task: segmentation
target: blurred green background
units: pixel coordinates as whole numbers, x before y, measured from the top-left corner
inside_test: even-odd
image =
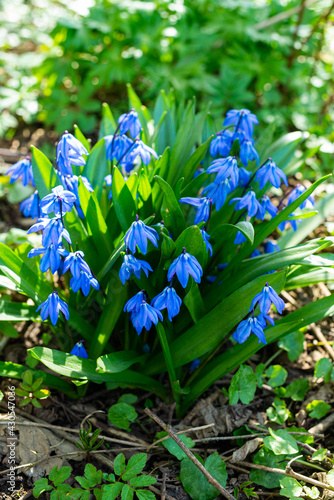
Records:
[[[92,132],[98,123],[102,102],[106,101],[118,112],[127,110],[126,83],[130,82],[145,104],[149,105],[161,89],[174,89],[176,98],[191,98],[194,94],[200,107],[209,105],[213,116],[220,117],[229,108],[250,108],[264,125],[275,123],[277,134],[298,129],[310,132],[311,147],[321,146],[324,153],[333,153],[334,77],[333,71],[334,45],[334,2],[330,0],[179,0],[170,1],[111,0],[14,0],[2,1],[0,17],[0,111],[0,135],[9,140],[26,124],[38,124],[61,132],[77,123],[83,132]]]

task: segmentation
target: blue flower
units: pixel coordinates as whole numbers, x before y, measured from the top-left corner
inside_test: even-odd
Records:
[[[36,191],[25,200],[21,202],[19,208],[21,212],[22,212],[24,217],[28,217],[35,218],[39,217],[40,213],[40,200],[37,189]]]
[[[255,159],[258,166],[259,164],[259,155],[254,146],[254,142],[255,141],[246,139],[241,142],[240,149],[240,159],[245,166],[246,168],[247,166],[249,161],[254,161]]]
[[[187,286],[190,274],[193,278],[196,283],[200,283],[203,272],[201,267],[197,259],[193,256],[186,252],[184,247],[181,255],[173,261],[169,268],[167,276],[167,280],[171,281],[174,275],[176,274],[183,288]]]
[[[124,238],[125,247],[133,253],[136,251],[136,245],[139,249],[144,255],[147,253],[147,240],[150,240],[155,247],[159,246],[158,245],[157,241],[159,238],[158,233],[152,228],[146,225],[142,221],[138,220],[138,216],[137,214],[136,219],[131,225]]]
[[[109,135],[104,137],[106,150],[106,154],[107,158],[111,161],[115,158],[119,162],[133,144],[133,142],[128,136],[124,135]]]
[[[14,183],[16,181],[21,177],[22,183],[25,186],[31,182],[32,186],[36,187],[35,186],[34,178],[33,173],[31,161],[29,156],[19,161],[10,167],[5,175],[9,175],[11,177],[10,184]]]
[[[97,290],[99,290],[100,286],[97,280],[93,276],[90,272],[89,275],[87,272],[80,270],[80,275],[79,280],[78,278],[73,276],[70,281],[70,286],[73,292],[76,293],[81,289],[82,293],[86,296],[88,296],[90,289],[91,286]]]
[[[112,175],[110,174],[104,177],[104,181],[105,181],[107,186],[110,187],[112,186]],[[111,199],[112,199],[112,191],[110,188],[108,198]]]
[[[239,179],[239,170],[236,157],[230,156],[226,158],[221,158],[214,160],[208,168],[206,173],[213,173],[217,172],[217,175],[214,182],[219,183],[230,177],[230,183],[232,188],[234,189],[237,187]]]
[[[200,175],[200,174],[205,172],[204,168],[202,167],[198,167],[195,172],[193,176],[193,178],[195,178]]]
[[[250,311],[254,309],[258,302],[260,311],[263,315],[267,315],[272,304],[276,307],[277,311],[281,314],[285,307],[285,303],[278,295],[274,289],[267,283],[266,284],[261,292],[255,296],[251,304]]]
[[[79,280],[81,276],[81,271],[85,272],[89,275],[92,274],[90,269],[88,265],[83,258],[85,254],[81,251],[78,251],[69,253],[64,262],[64,266],[63,273],[70,269],[72,276],[77,280]]]
[[[66,131],[62,136],[57,146],[57,153],[56,158],[59,170],[61,174],[68,175],[73,175],[72,165],[77,166],[81,166],[85,165],[86,161],[82,155],[88,155],[88,152],[81,142],[77,139],[71,134]]]
[[[234,244],[238,245],[236,244],[241,244],[247,241],[247,240],[241,231],[238,231],[235,238],[234,243]]]
[[[195,225],[201,222],[205,222],[209,219],[212,205],[212,199],[208,198],[201,198],[185,197],[178,200],[182,203],[189,204],[193,206],[197,207],[194,223]]]
[[[269,213],[269,214],[272,218],[276,216],[278,210],[276,206],[271,202],[270,198],[266,195],[265,195],[261,198],[260,203],[261,205],[264,210],[265,211]],[[264,213],[263,215],[263,219],[262,217],[258,217],[259,219],[264,220]]]
[[[150,163],[151,159],[151,154],[154,158],[158,159],[158,156],[156,152],[151,148],[143,143],[143,141],[137,138],[134,143],[134,147],[131,147],[131,151],[128,154],[129,162],[133,164],[135,159],[138,155],[146,166]]]
[[[288,205],[289,205],[293,202],[307,190],[304,186],[298,184],[291,192],[288,198]],[[315,203],[315,199],[313,195],[311,194],[300,206],[301,210],[307,207],[312,208],[310,207],[314,207]]]
[[[130,317],[133,325],[136,330],[138,335],[139,335],[144,327],[148,332],[153,324],[157,325],[159,319],[163,322],[163,317],[160,311],[159,311],[153,307],[144,300],[140,305],[138,309],[132,312]]]
[[[192,372],[196,369],[197,369],[200,364],[200,360],[201,359],[197,358],[195,359],[191,362],[189,367],[189,371]]]
[[[247,209],[247,215],[250,217],[258,216],[256,217],[262,220],[265,213],[263,208],[257,199],[255,194],[253,190],[250,190],[247,194],[242,197],[237,197],[232,199],[229,204],[233,203],[237,201],[237,203],[235,206],[235,210],[241,210],[245,208]]]
[[[243,343],[247,340],[251,333],[253,333],[259,338],[259,343],[262,342],[265,344],[267,344],[264,333],[263,321],[262,321],[255,317],[249,317],[249,318],[240,322],[236,330],[232,335],[233,339],[239,343]]]
[[[172,286],[167,286],[163,291],[152,300],[152,306],[160,311],[167,308],[169,322],[172,321],[173,317],[174,317],[179,313],[182,302],[181,298],[177,294],[175,290]]]
[[[251,253],[250,258],[253,258],[261,255],[260,251],[257,249],[256,249]]]
[[[42,212],[48,214],[54,212],[55,215],[63,215],[67,212],[70,212],[76,199],[77,199],[75,195],[68,190],[64,190],[63,186],[57,186],[51,190],[53,192],[45,196],[41,201],[41,206]]]
[[[135,139],[139,134],[142,128],[137,112],[133,109],[128,113],[124,114],[123,114],[119,117],[118,122],[121,134],[126,134],[127,131],[129,131],[131,136]]]
[[[48,297],[45,302],[44,302],[37,308],[36,313],[41,309],[40,316],[44,322],[47,318],[49,316],[53,325],[57,323],[60,311],[61,311],[67,320],[69,319],[69,312],[68,305],[64,301],[60,299],[57,292],[53,291]]]
[[[146,295],[144,290],[142,290],[139,292],[126,303],[124,307],[124,312],[130,312],[138,310],[142,302],[146,300]]]
[[[264,243],[264,252],[267,253],[273,253],[277,251],[280,251],[280,247],[272,241],[270,240]]]
[[[31,226],[27,232],[27,234],[35,233],[42,230],[43,231],[42,238],[42,245],[47,248],[51,243],[55,246],[58,246],[61,242],[63,237],[70,245],[71,243],[70,235],[67,230],[66,230],[60,217],[50,219],[48,218],[41,218],[32,226]]]
[[[286,175],[276,164],[270,157],[257,171],[255,176],[255,180],[259,181],[260,189],[264,188],[269,181],[274,187],[279,188],[281,184],[281,178],[286,186],[288,182]]]
[[[210,155],[213,157],[221,156],[224,157],[228,155],[231,149],[233,141],[233,134],[234,133],[227,129],[220,132],[218,132],[216,136],[212,141],[210,145]]]
[[[223,126],[227,126],[234,125],[235,127],[235,132],[242,131],[247,139],[252,139],[253,133],[253,125],[257,125],[259,123],[257,117],[253,114],[247,109],[235,110],[237,109],[233,109],[227,112],[226,117],[224,121]]]
[[[45,273],[49,269],[51,269],[52,274],[56,273],[60,267],[61,261],[61,257],[67,256],[68,252],[65,249],[59,246],[55,246],[52,244],[45,248],[35,248],[31,250],[28,254],[29,258],[44,254],[41,259],[39,267],[41,272]]]
[[[297,224],[299,221],[300,223],[302,219],[291,219],[293,220],[288,219],[288,220],[282,222],[278,225],[278,229],[283,232],[289,225],[290,224],[293,231],[297,231],[298,227]],[[289,215],[292,216],[290,217],[295,216],[294,212]]]
[[[250,172],[243,167],[240,167],[239,170],[239,186],[244,187],[248,186],[249,183],[252,175],[252,172]]]
[[[88,359],[88,354],[83,344],[83,340],[77,342],[71,351],[70,354],[79,357],[83,358]]]
[[[84,176],[68,175],[64,175],[60,174],[59,176],[64,187],[76,196],[75,204],[79,217],[84,218],[84,215],[81,207],[78,188],[79,184],[79,179],[81,179],[85,187],[89,192],[93,192],[94,190],[91,184],[88,179]]]
[[[224,204],[228,195],[230,194],[233,188],[229,179],[225,179],[225,180],[219,183],[214,182],[210,184],[203,189],[203,194],[206,194],[210,198],[215,205],[215,208],[218,212]]]
[[[143,270],[147,278],[148,276],[148,272],[153,270],[151,266],[146,262],[142,260],[136,259],[133,255],[129,254],[125,254],[124,259],[119,272],[119,277],[124,286],[126,280],[130,279],[131,274],[134,274],[139,280],[141,275],[141,270]]]
[[[212,246],[209,241],[210,237],[210,235],[206,232],[204,228],[203,228],[201,229],[200,229],[202,236],[206,246],[207,251],[209,252],[211,257],[212,257],[213,251]]]

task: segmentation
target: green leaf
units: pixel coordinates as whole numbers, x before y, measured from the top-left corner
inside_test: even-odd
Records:
[[[91,486],[91,484],[89,480],[88,480],[84,477],[77,476],[75,477],[76,481],[80,484],[80,486],[86,490],[89,490]]]
[[[40,315],[36,311],[36,306],[30,306],[24,303],[15,302],[11,302],[0,300],[0,318],[1,322],[12,321],[36,321]]]
[[[283,429],[279,429],[275,431],[270,428],[269,429],[270,436],[265,437],[263,441],[266,448],[270,451],[277,455],[287,455],[296,453],[299,451],[298,446],[295,439]]]
[[[35,498],[38,498],[43,492],[52,490],[53,488],[52,486],[48,484],[48,479],[46,478],[42,478],[35,481],[33,490],[33,494]]]
[[[324,382],[328,382],[330,381],[333,370],[333,363],[327,358],[322,358],[316,363],[315,368],[314,376],[318,379],[322,377],[324,378]]]
[[[142,487],[146,487],[152,485],[156,483],[156,479],[154,477],[147,475],[143,475],[141,476],[135,477],[131,479],[130,480],[130,485],[134,488]]]
[[[47,195],[51,193],[52,188],[56,186],[61,184],[60,180],[55,171],[51,163],[45,155],[39,150],[33,146],[31,146],[31,150],[32,154],[31,158],[32,166],[36,188],[38,192],[41,199]]]
[[[134,491],[128,484],[124,484],[121,495],[121,500],[131,500],[133,499]]]
[[[181,463],[180,477],[184,488],[193,500],[213,500],[219,496],[219,492],[214,487],[210,485],[205,477],[197,467],[189,458],[184,458]],[[222,459],[216,453],[208,457],[204,465],[208,472],[224,487],[226,486],[227,477],[226,466]]]
[[[87,480],[91,483],[91,487],[93,487],[97,485],[97,484],[101,484],[102,476],[102,472],[101,470],[97,470],[96,467],[91,464],[87,463],[85,467],[85,471],[84,473]]]
[[[102,107],[102,118],[99,133],[99,140],[108,135],[113,135],[117,127],[117,124],[115,120],[108,104],[103,102]]]
[[[179,202],[175,196],[174,192],[170,185],[160,176],[156,175],[154,178],[157,183],[160,187],[164,194],[163,202],[161,210],[161,214],[164,221],[164,224],[168,230],[172,233],[174,238],[176,238],[185,230],[187,225],[180,207]]]
[[[278,346],[286,351],[287,351],[289,360],[292,361],[296,361],[304,349],[304,335],[301,330],[297,330],[297,331],[290,334],[286,336],[278,342]]]
[[[201,162],[204,158],[209,148],[211,142],[214,136],[215,135],[211,135],[204,143],[200,145],[188,159],[186,162],[182,171],[182,175],[184,178],[184,183],[187,184],[192,180],[197,169]]]
[[[140,453],[133,455],[129,460],[125,471],[122,475],[122,480],[127,481],[131,479],[140,473],[144,469],[146,462],[147,458],[147,454],[145,453]]]
[[[130,422],[134,422],[138,416],[135,410],[132,406],[125,403],[118,403],[110,407],[108,414],[108,418],[111,423],[117,427],[122,429],[129,430],[130,426]]]
[[[303,489],[305,493],[310,499],[315,500],[318,498],[319,498],[320,494],[319,490],[314,486],[312,488],[305,486],[304,485]]]
[[[331,486],[334,487],[334,469],[333,469],[327,473],[326,478],[327,483]]]
[[[185,247],[186,251],[195,257],[199,262],[202,267],[204,267],[207,260],[207,252],[205,244],[201,233],[199,227],[195,226],[191,226],[186,228],[177,239],[175,243],[176,247],[175,251],[173,255],[173,259],[177,258],[182,252]]]
[[[136,490],[136,494],[138,498],[138,500],[156,500],[156,496],[150,491],[146,490]]]
[[[122,175],[120,171],[116,166],[113,170],[112,185],[112,198],[115,209],[119,223],[124,233],[128,230],[135,218],[137,211],[135,200],[136,200],[136,195],[134,196],[131,192],[127,184]],[[138,183],[138,174],[132,174],[136,178]]]
[[[30,387],[33,383],[33,373],[29,370],[28,370],[24,373],[23,377],[23,381]]]
[[[104,182],[104,177],[110,173],[108,170],[109,162],[106,156],[105,140],[102,137],[95,145],[92,149],[83,170],[82,175],[88,178],[94,189],[96,194],[97,200],[101,200],[102,193]]]
[[[275,473],[269,472],[262,470],[252,469],[248,478],[255,483],[269,489],[278,488],[280,485],[280,480],[285,476]],[[278,456],[262,447],[256,454],[253,459],[253,463],[257,464],[267,466],[265,467],[278,468],[284,470],[287,462],[282,462],[282,456]]]
[[[312,460],[315,461],[322,461],[326,459],[328,450],[323,448],[320,448],[320,449],[313,453],[311,457]]]
[[[162,442],[162,445],[173,455],[179,460],[181,460],[187,456],[185,453],[175,441],[171,438],[168,439]],[[195,444],[192,439],[187,436],[184,434],[177,435],[185,445],[189,448],[194,448]],[[157,433],[157,438],[160,439],[168,435],[167,432],[163,431]]]
[[[58,469],[57,467],[53,467],[51,471],[50,472],[49,479],[53,482],[56,487],[65,482],[65,480],[69,478],[73,469],[69,466],[63,466]]]
[[[309,388],[309,383],[308,379],[306,379],[302,378],[294,381],[286,387],[286,389],[285,393],[283,397],[286,398],[290,398],[294,401],[303,401],[306,394]]]
[[[138,399],[138,397],[136,395],[132,394],[124,394],[118,399],[118,403],[125,403],[129,405],[133,405]]]
[[[125,458],[123,453],[121,453],[117,455],[114,461],[114,471],[116,475],[121,476],[121,475],[124,471],[126,466],[125,463]]]
[[[253,399],[255,395],[256,389],[256,376],[251,367],[247,366],[241,365],[238,371],[233,375],[229,389],[229,403],[232,405],[237,404],[239,400],[244,404],[249,404]]]
[[[74,130],[74,134],[75,138],[79,140],[84,146],[86,148],[89,153],[91,149],[91,144],[86,138],[78,126],[79,125],[74,124],[73,128]]]
[[[280,494],[281,495],[290,498],[300,498],[300,496],[303,490],[303,488],[299,482],[295,479],[291,477],[285,477],[280,480],[281,489]]]
[[[123,483],[121,483],[117,482],[117,483],[107,485],[103,485],[103,487],[102,500],[115,500],[119,495],[123,487]]]
[[[331,408],[331,406],[323,401],[319,400],[314,400],[306,406],[306,410],[311,413],[308,415],[312,418],[320,419],[324,417],[328,413]]]
[[[266,411],[268,417],[271,421],[276,423],[280,425],[283,425],[285,421],[289,418],[290,414],[289,410],[287,409],[285,401],[278,399],[280,398],[275,398],[274,402],[271,407],[269,407]]]
[[[134,364],[143,360],[143,356],[138,356],[137,352],[129,350],[130,351],[121,351],[115,352],[101,356],[97,360],[97,371],[100,373],[106,373],[104,372],[113,373],[117,373],[121,372],[125,370]]]
[[[287,377],[288,373],[281,365],[272,365],[266,370],[265,374],[268,378],[269,376],[268,384],[270,387],[275,388],[283,385]]]
[[[19,333],[18,332],[12,324],[7,321],[0,321],[0,333],[6,336],[11,338],[15,338],[19,337]],[[0,310],[1,308],[1,302],[0,304]],[[1,318],[1,314],[0,312],[0,316]]]

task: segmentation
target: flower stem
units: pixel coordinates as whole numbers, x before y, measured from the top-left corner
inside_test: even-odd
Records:
[[[156,326],[157,331],[161,345],[164,357],[166,363],[173,395],[174,400],[178,405],[180,398],[180,394],[176,391],[177,385],[179,382],[177,379],[175,370],[167,338],[165,330],[162,324],[159,322]]]

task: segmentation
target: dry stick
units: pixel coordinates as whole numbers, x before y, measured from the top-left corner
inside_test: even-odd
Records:
[[[334,360],[334,351],[332,347],[328,342],[326,338],[323,334],[320,329],[316,324],[312,323],[310,326],[310,327],[312,331],[320,342],[324,344],[323,345],[324,348],[332,359]]]
[[[192,432],[209,428],[215,426],[215,423],[210,423],[212,424],[208,424],[201,426],[187,429],[180,431],[178,431],[174,434],[178,435],[190,432]],[[147,448],[147,452],[153,447],[162,442],[169,439],[169,436],[164,436],[166,437],[161,438],[153,443]]]
[[[193,440],[196,443],[212,441],[223,441],[228,440],[247,439],[251,439],[257,437],[264,436],[268,436],[270,432],[262,432],[264,433],[249,434],[245,435],[227,436],[208,437],[208,438],[197,439]],[[288,432],[288,434],[293,435],[304,435],[309,436],[309,432]],[[301,443],[301,446],[304,446],[304,443]],[[323,434],[319,436],[323,437]],[[314,451],[318,451],[316,450],[314,449]]]
[[[187,456],[194,464],[204,475],[210,484],[220,492],[223,496],[229,500],[235,500],[234,496],[229,493],[206,469],[193,454],[176,434],[172,431],[170,427],[163,422],[158,416],[149,409],[145,407],[145,413],[157,423],[161,427],[166,431],[173,440],[177,443]]]
[[[289,466],[284,470],[276,468],[271,468],[266,466],[250,463],[243,461],[239,461],[236,463],[246,467],[251,468],[257,469],[274,473],[280,474],[297,479],[297,480],[304,481],[319,487],[333,491],[334,491],[334,487],[324,483],[297,473],[293,471]]]
[[[161,500],[166,500],[166,472],[163,472],[163,479],[161,489]]]

